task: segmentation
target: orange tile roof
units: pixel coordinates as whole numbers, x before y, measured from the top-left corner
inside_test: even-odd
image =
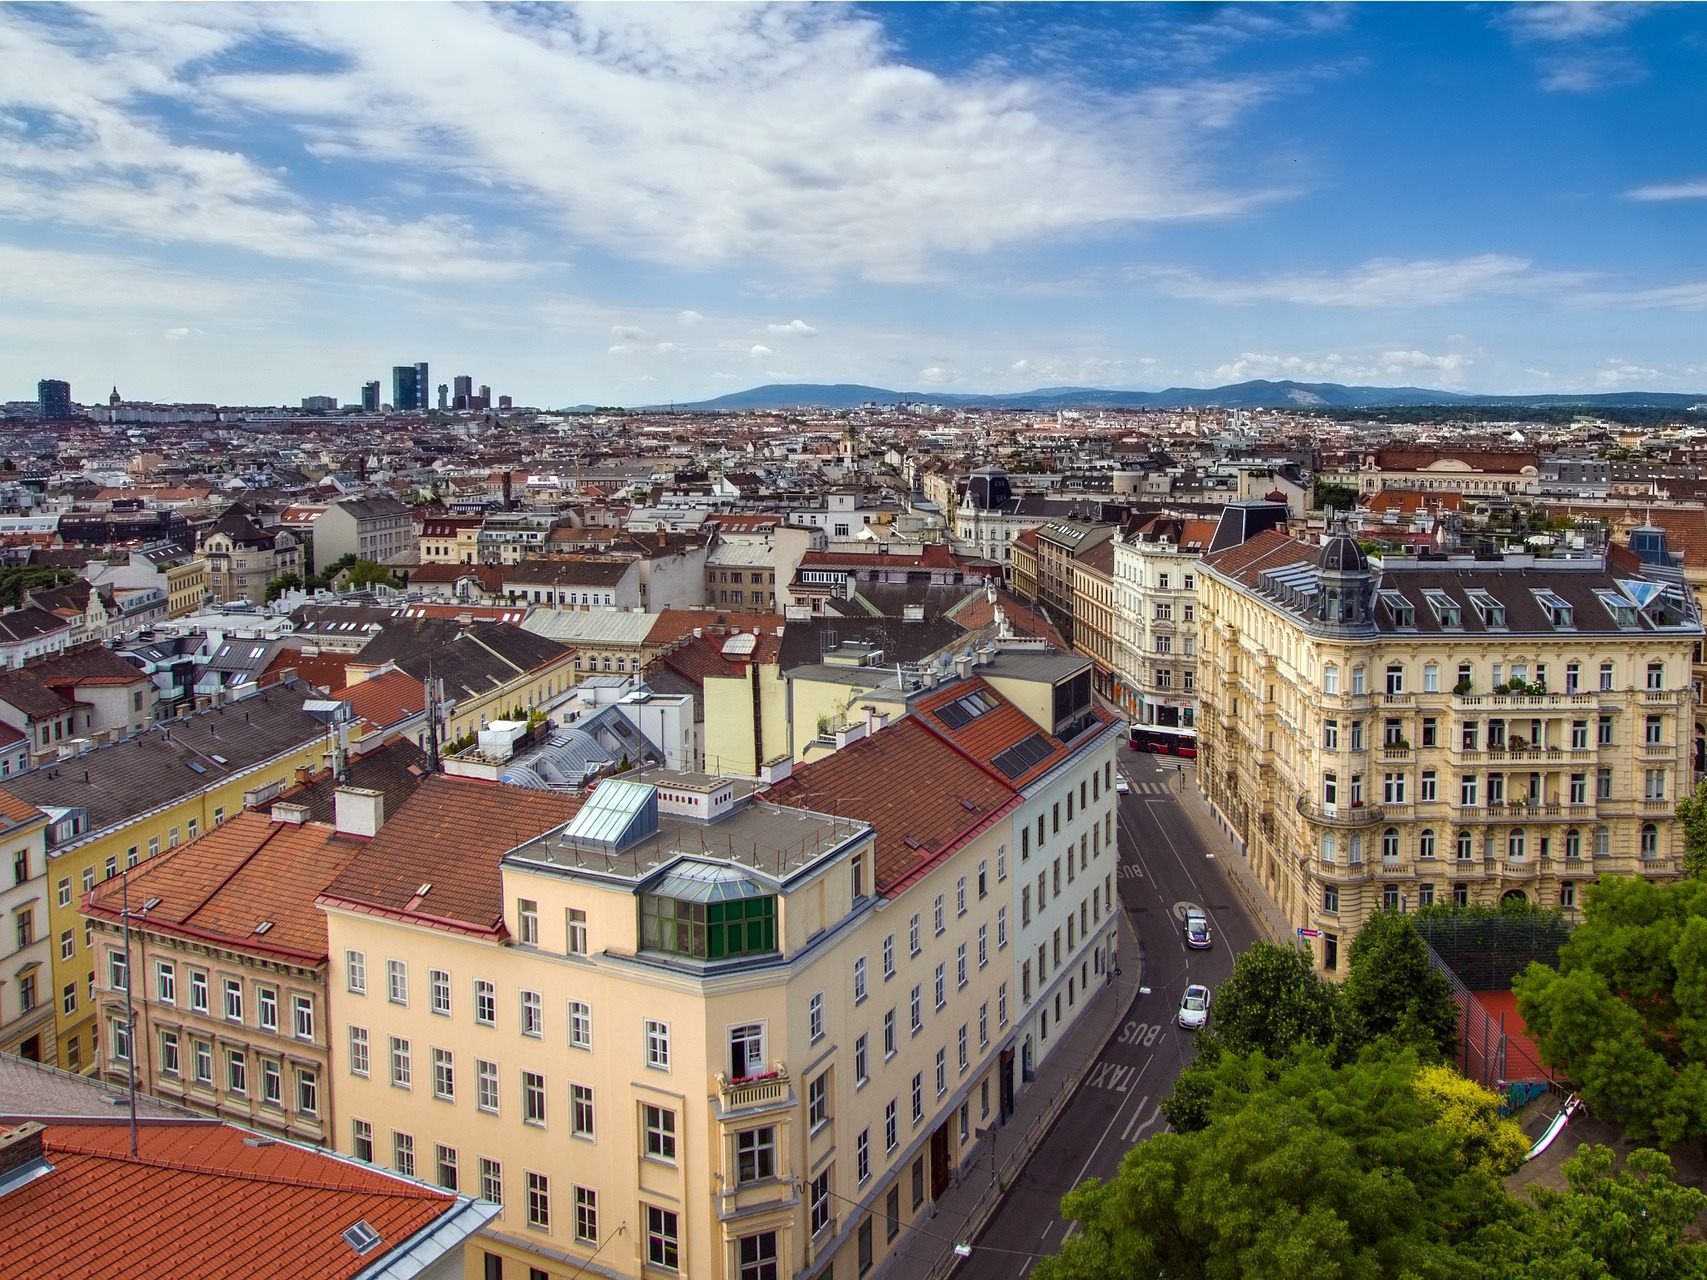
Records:
[[[423,683],[403,671],[392,670],[344,688],[339,695],[340,700],[349,704],[355,716],[379,728],[387,728],[423,711],[425,706],[425,689]]]
[[[1319,548],[1308,546],[1280,531],[1270,529],[1262,532],[1242,543],[1205,556],[1202,564],[1248,585],[1255,583],[1260,568],[1272,563],[1285,564],[1314,560]]]
[[[993,761],[1000,753],[1035,734],[1050,746],[1049,753],[1024,773],[1009,780],[1014,788],[1021,788],[1056,765],[1069,754],[1069,748],[1041,729],[1022,711],[1007,700],[980,676],[955,682],[915,704],[915,709],[931,727],[954,743],[964,753],[986,767],[994,769]],[[941,709],[975,692],[981,693],[996,703],[995,707],[956,729],[938,715]]]
[[[314,655],[308,655],[299,650],[286,648],[279,651],[261,674],[257,682],[264,687],[288,678],[288,673],[293,672],[304,681],[330,693],[335,693],[343,688],[347,681],[347,667],[354,654],[326,652]]]
[[[268,813],[247,810],[185,845],[144,862],[128,874],[133,924],[171,935],[269,954],[280,954],[315,963],[327,958],[327,932],[324,914],[315,907],[316,896],[364,845],[358,838],[340,837],[329,824],[274,822]],[[84,914],[115,922],[121,920],[122,882],[115,876],[93,890],[85,900]],[[142,916],[143,905],[156,898],[160,901]],[[264,934],[255,931],[264,920],[272,924]]]
[[[1381,513],[1392,510],[1408,515],[1430,508],[1456,511],[1462,508],[1462,494],[1453,490],[1420,490],[1389,486],[1359,499],[1360,503],[1370,512]]]
[[[0,790],[0,814],[10,825],[15,826],[30,822],[45,816],[42,811],[35,806],[3,790]]]
[[[776,803],[857,818],[871,823],[876,831],[876,879],[879,892],[894,896],[1019,803],[1019,793],[911,716],[819,761],[797,768],[791,777],[771,787],[765,796]]]
[[[669,646],[691,636],[695,629],[701,629],[708,634],[728,634],[738,631],[752,632],[755,628],[762,632],[772,632],[785,625],[785,618],[778,614],[708,609],[684,609],[666,608],[660,612],[646,638],[646,644],[653,646]]]
[[[566,822],[580,810],[583,797],[433,774],[380,828],[321,895],[322,903],[494,937],[504,937],[499,863],[504,853]],[[417,892],[424,883],[432,885],[424,897]]]
[[[73,1123],[51,1125],[41,1137],[51,1171],[16,1188],[4,1197],[4,1255],[0,1257],[0,1277],[63,1280],[122,1275],[129,1280],[169,1280],[241,1276],[248,1280],[342,1280],[365,1270],[456,1206],[454,1195],[287,1142],[248,1146],[249,1132],[229,1125],[188,1121],[180,1123],[145,1123],[138,1130],[138,1156],[131,1158],[127,1124]],[[341,1233],[360,1219],[380,1235],[380,1245],[365,1255],[354,1252]]]

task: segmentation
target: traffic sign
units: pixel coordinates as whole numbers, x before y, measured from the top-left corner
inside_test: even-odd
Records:
[[[1320,931],[1316,929],[1310,928],[1298,927],[1297,932],[1298,936],[1302,938],[1315,938],[1320,936]]]

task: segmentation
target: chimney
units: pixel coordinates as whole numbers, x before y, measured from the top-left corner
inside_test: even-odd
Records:
[[[301,825],[307,822],[309,817],[309,810],[307,806],[292,802],[279,802],[272,805],[270,815],[273,822]]]
[[[384,820],[384,794],[378,790],[349,786],[339,786],[335,792],[335,829],[341,834],[369,837],[376,835]]]
[[[24,1169],[33,1164],[45,1164],[43,1144],[44,1126],[38,1122],[28,1121],[0,1135],[0,1185],[9,1182],[16,1171]]]

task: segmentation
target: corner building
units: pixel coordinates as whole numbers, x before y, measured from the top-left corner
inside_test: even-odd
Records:
[[[1314,929],[1316,961],[1328,973],[1342,968],[1345,948],[1370,912],[1447,902],[1490,903],[1513,897],[1573,911],[1583,886],[1606,874],[1676,877],[1684,841],[1675,806],[1691,789],[1692,655],[1704,632],[1694,601],[1682,586],[1646,576],[1641,561],[1619,548],[1529,556],[1366,555],[1341,528],[1316,548],[1271,531],[1203,560],[1199,785],[1246,851],[1262,884],[1296,927]]]
[[[411,834],[388,825],[323,894],[334,973],[330,995],[340,1150],[504,1205],[482,1242],[481,1276],[731,1277],[908,1275],[907,1245],[941,1249],[909,1229],[976,1154],[978,1128],[995,1125],[1017,1009],[1005,933],[1015,788],[912,716],[809,768],[762,795],[734,780],[660,771],[601,783],[567,824],[543,822],[500,857],[468,857],[453,834],[459,822],[511,821],[503,787],[477,803],[466,783],[455,806]]]

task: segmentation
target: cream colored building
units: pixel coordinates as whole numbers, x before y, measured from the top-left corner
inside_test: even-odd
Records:
[[[1607,874],[1676,877],[1683,841],[1674,806],[1691,789],[1691,660],[1703,628],[1692,597],[1681,586],[1646,578],[1638,561],[1620,551],[1551,558],[1509,553],[1497,561],[1459,556],[1368,558],[1342,530],[1316,548],[1271,531],[1202,561],[1199,785],[1244,846],[1256,874],[1295,926],[1320,931],[1313,948],[1324,970],[1342,970],[1344,949],[1370,912],[1448,902],[1491,903],[1510,897],[1574,909],[1585,885]]]
[[[408,885],[375,874],[392,823],[324,894],[334,974],[330,994],[340,1149],[504,1204],[481,1246],[517,1276],[534,1266],[551,1275],[730,1277],[918,1274],[898,1252],[917,1240],[907,1228],[981,1151],[976,1131],[994,1125],[1014,1080],[1010,856],[1016,792],[912,717],[756,796],[750,784],[696,774],[647,773],[646,781],[606,780],[568,823],[539,824],[499,861],[484,864],[416,831]],[[445,800],[446,822],[507,822],[506,789],[476,788]],[[871,787],[912,795],[877,830],[850,814]],[[923,773],[934,778],[929,791],[906,785]],[[473,785],[438,779],[440,793]]]
[[[0,916],[0,1051],[38,1062],[56,1063],[54,980],[46,863],[46,813],[12,796],[0,792]]]

